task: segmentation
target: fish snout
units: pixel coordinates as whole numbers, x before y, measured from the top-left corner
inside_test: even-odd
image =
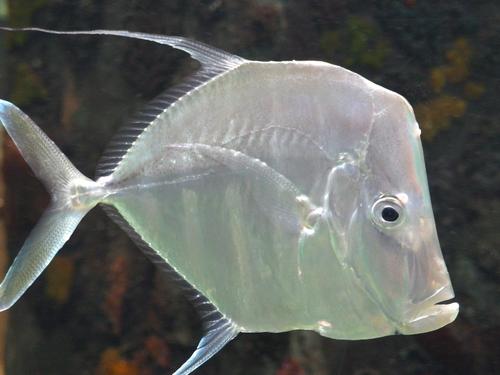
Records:
[[[449,283],[439,288],[435,293],[423,300],[417,303],[413,303],[406,315],[405,321],[398,325],[397,329],[399,333],[407,335],[412,334],[424,333],[438,329],[454,321],[458,315],[459,309],[459,304],[455,302],[444,304],[442,302],[447,301],[455,297],[451,283]]]
[[[459,304],[455,302],[446,304],[444,302],[454,298],[455,296],[448,272],[439,244],[436,233],[434,228],[421,244],[417,252],[413,253],[409,260],[410,291],[407,308],[403,314],[403,321],[397,328],[400,333],[405,334],[414,334],[432,331],[440,328],[454,321],[458,314],[459,308]]]
[[[407,264],[409,283],[407,313],[412,314],[414,310],[424,307],[453,298],[454,294],[446,264],[440,246],[433,218],[430,217],[426,218],[420,218],[418,227],[420,235],[411,242],[406,244],[413,250],[408,251]]]

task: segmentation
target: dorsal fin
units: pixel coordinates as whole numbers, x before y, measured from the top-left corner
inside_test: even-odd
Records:
[[[222,349],[226,344],[238,335],[239,330],[236,324],[226,317],[201,293],[188,282],[153,249],[149,246],[126,220],[122,216],[117,209],[112,206],[106,205],[102,205],[108,216],[124,230],[138,247],[143,251],[146,256],[180,286],[187,297],[193,304],[197,310],[201,318],[204,331],[204,336],[200,341],[196,349],[189,358],[173,375],[187,375],[196,369]]]
[[[164,112],[181,97],[207,82],[211,79],[228,70],[225,68],[219,68],[213,67],[209,69],[203,68],[192,75],[179,84],[173,87],[168,89],[150,102],[137,114],[130,120],[128,124],[121,129],[114,135],[101,157],[96,168],[96,178],[111,175],[136,139],[150,123]]]
[[[0,27],[1,30],[10,31],[35,31],[53,34],[74,35],[102,35],[117,36],[154,42],[167,45],[177,49],[182,50],[190,54],[192,58],[200,62],[203,68],[211,67],[228,68],[235,67],[247,60],[240,57],[200,42],[195,41],[181,36],[168,36],[138,32],[132,32],[124,30],[104,30],[100,29],[94,30],[70,31],[65,31],[53,30],[35,27],[18,28]]]
[[[178,85],[166,90],[163,94],[154,99],[114,136],[101,157],[96,169],[96,178],[110,175],[117,167],[133,143],[150,123],[168,109],[178,99],[206,83],[217,76],[237,67],[247,60],[203,43],[179,36],[167,36],[120,30],[95,30],[73,31],[59,31],[33,27],[27,28],[14,28],[0,27],[0,30],[13,31],[35,31],[53,34],[72,35],[104,35],[124,37],[150,41],[170,46],[188,53],[201,64],[201,69]]]

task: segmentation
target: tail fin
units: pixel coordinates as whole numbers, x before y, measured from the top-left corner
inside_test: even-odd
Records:
[[[0,312],[12,306],[41,273],[59,250],[69,238],[78,224],[88,211],[99,202],[98,184],[87,178],[78,171],[58,148],[30,118],[18,108],[11,103],[0,99],[0,121],[35,174],[44,184],[51,196],[52,202],[28,237],[0,285]]]

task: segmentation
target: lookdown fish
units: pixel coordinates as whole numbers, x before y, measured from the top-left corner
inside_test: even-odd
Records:
[[[435,330],[455,320],[459,309],[458,303],[441,303],[455,297],[437,237],[426,176],[419,129],[412,107],[403,97],[341,67],[320,61],[261,62],[248,60],[187,38],[122,31],[99,30],[63,32],[29,28],[50,33],[110,35],[140,39],[167,45],[187,52],[202,65],[199,71],[184,82],[154,99],[111,143],[99,163],[94,181],[82,175],[33,121],[12,103],[0,99],[0,121],[25,159],[53,197],[51,203],[21,249],[0,286],[0,309],[6,310],[25,292],[71,235],[84,215],[99,203],[151,259],[180,282],[202,317],[205,334],[193,354],[174,374],[190,374],[241,332],[279,332],[302,329],[316,331],[323,336],[336,339],[366,339],[395,334],[414,334]]]

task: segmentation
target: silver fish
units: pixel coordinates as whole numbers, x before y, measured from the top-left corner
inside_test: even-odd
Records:
[[[0,100],[0,120],[28,163],[53,197],[49,207],[27,239],[0,286],[0,309],[6,310],[24,293],[65,243],[87,212],[99,203],[149,257],[179,281],[201,313],[205,334],[194,353],[174,374],[188,375],[222,348],[240,332],[279,332],[300,329],[314,330],[329,338],[366,339],[399,333],[414,334],[437,329],[455,320],[460,305],[440,303],[455,297],[437,237],[427,183],[419,129],[412,108],[403,97],[339,66],[317,61],[255,62],[185,38],[110,30],[60,32],[33,28],[27,29],[59,34],[86,34],[111,35],[148,40],[186,51],[202,65],[194,76],[155,99],[111,143],[98,166],[95,181],[82,175],[33,121],[12,103]]]

